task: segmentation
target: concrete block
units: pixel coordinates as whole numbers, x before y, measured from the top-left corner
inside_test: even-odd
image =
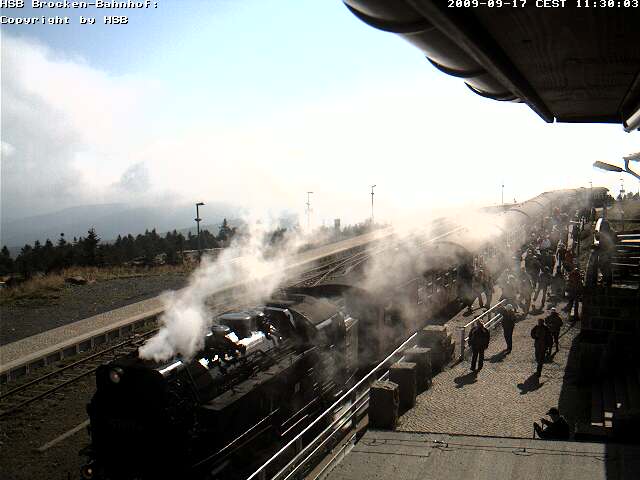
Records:
[[[452,343],[448,345],[444,351],[444,359],[443,364],[445,365],[449,363],[452,359],[454,355],[455,349],[455,344],[453,341]]]
[[[424,391],[430,386],[432,378],[431,355],[431,349],[416,347],[405,350],[404,355],[407,362],[416,363],[416,381],[418,393]]]
[[[418,334],[418,346],[423,347],[431,348],[442,344],[446,341],[447,333],[446,327],[442,326],[432,325],[423,328]]]
[[[405,411],[415,406],[417,392],[416,377],[416,364],[407,362],[397,362],[390,367],[389,374],[390,381],[398,385],[399,389],[399,402],[401,411]]]
[[[399,402],[399,389],[398,385],[390,381],[375,381],[370,388],[369,413],[369,424],[372,428],[393,430],[396,426],[398,418]]]

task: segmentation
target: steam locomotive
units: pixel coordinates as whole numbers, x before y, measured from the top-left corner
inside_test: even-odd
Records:
[[[202,350],[190,361],[179,357],[162,363],[139,359],[135,353],[101,366],[96,373],[97,390],[87,408],[90,420],[91,445],[83,452],[90,460],[81,470],[83,478],[121,479],[206,477],[241,448],[257,451],[265,445],[276,446],[285,442],[306,426],[316,413],[326,408],[337,395],[356,380],[361,370],[381,359],[409,334],[423,327],[427,321],[437,321],[439,313],[457,299],[470,280],[468,273],[479,261],[497,271],[526,240],[529,228],[541,221],[556,207],[571,211],[589,202],[593,190],[579,189],[548,192],[528,201],[487,217],[496,221],[482,229],[497,229],[483,241],[464,225],[421,245],[421,254],[402,267],[402,275],[391,282],[363,286],[361,274],[356,271],[318,286],[289,288],[259,307],[243,311],[226,313],[213,320]]]
[[[177,478],[191,471],[189,478],[201,474],[200,467],[209,466],[239,446],[266,434],[274,442],[283,441],[298,432],[306,419],[331,399],[337,388],[348,384],[358,365],[357,319],[346,314],[339,301],[300,294],[288,294],[257,309],[224,314],[218,317],[207,334],[203,350],[191,362],[177,357],[170,362],[157,363],[130,355],[101,366],[96,373],[97,390],[88,407],[92,445],[84,452],[92,459],[81,471],[83,478]]]

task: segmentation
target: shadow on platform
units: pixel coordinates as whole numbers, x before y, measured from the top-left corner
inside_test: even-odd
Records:
[[[591,398],[589,385],[581,385],[579,382],[579,371],[580,373],[579,357],[580,335],[577,335],[573,340],[569,348],[569,352],[563,376],[561,389],[558,407],[561,413],[567,420],[573,429],[578,421],[589,421],[591,414]],[[570,324],[568,329],[579,328],[576,324]],[[566,330],[561,333],[561,338],[567,332]]]
[[[466,385],[474,384],[477,380],[477,373],[473,372],[470,372],[466,374],[455,378],[454,377],[454,381],[456,385],[456,388],[462,388]]]
[[[506,349],[495,354],[487,360],[488,362],[493,363],[497,363],[501,362],[508,356],[510,352],[509,353]]]
[[[524,380],[524,382],[518,384],[517,386],[520,390],[520,394],[523,395],[536,390],[543,386],[545,382],[540,382],[538,377],[536,373],[532,373],[528,378]]]

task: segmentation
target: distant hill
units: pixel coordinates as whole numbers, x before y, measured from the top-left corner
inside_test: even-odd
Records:
[[[144,233],[155,228],[158,233],[174,230],[195,231],[195,207],[191,204],[174,205],[170,204],[147,206],[133,206],[125,204],[101,204],[99,205],[87,205],[68,208],[52,213],[3,222],[0,241],[0,245],[7,245],[13,255],[26,243],[33,244],[36,239],[43,242],[48,238],[55,242],[63,232],[69,242],[75,237],[86,236],[88,228],[94,227],[100,238],[105,241],[113,240],[119,235]],[[239,218],[239,209],[223,203],[208,203],[200,211],[200,215],[203,220],[202,228],[216,231],[223,218]]]

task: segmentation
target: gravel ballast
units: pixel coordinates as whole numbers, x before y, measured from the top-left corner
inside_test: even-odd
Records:
[[[183,274],[164,274],[112,279],[85,285],[67,285],[55,295],[59,298],[53,298],[41,301],[13,303],[0,306],[0,316],[2,320],[0,330],[0,345],[4,345],[18,340],[98,314],[154,297],[167,290],[176,290],[186,286],[188,277]]]

